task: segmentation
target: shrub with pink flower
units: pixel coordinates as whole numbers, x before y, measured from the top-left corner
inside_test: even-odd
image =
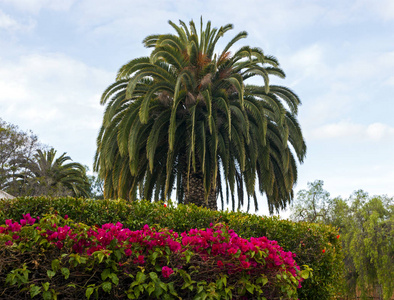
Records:
[[[239,297],[246,295],[263,296],[267,298],[279,297],[284,293],[289,297],[297,297],[297,288],[303,280],[300,269],[294,260],[295,254],[284,251],[277,243],[264,237],[244,239],[221,223],[214,227],[203,229],[193,229],[180,234],[168,229],[156,229],[147,225],[140,230],[132,231],[119,223],[108,223],[101,226],[88,226],[57,215],[49,215],[40,219],[38,226],[33,226],[37,220],[26,214],[19,223],[9,219],[0,227],[0,247],[3,240],[6,251],[19,253],[19,249],[39,254],[43,251],[58,251],[55,268],[53,262],[47,262],[52,270],[51,276],[55,276],[57,270],[64,270],[58,276],[66,276],[65,281],[69,283],[78,278],[80,272],[91,272],[101,270],[103,283],[86,282],[80,286],[105,286],[104,293],[121,287],[128,297],[136,298],[145,293],[151,294],[150,281],[154,286],[158,299],[167,293],[173,296],[195,291],[199,293],[212,288],[224,299],[231,299],[236,293]],[[35,282],[27,280],[20,282],[6,279],[16,285],[23,285],[31,292],[31,287]],[[20,269],[13,261],[10,266],[4,269]],[[35,278],[40,278],[39,268],[28,272],[36,272]],[[89,268],[78,269],[79,264],[86,264]],[[0,277],[9,278],[11,273],[4,274],[0,273]],[[105,282],[106,278],[110,278],[110,284]],[[118,267],[107,268],[113,264]],[[131,288],[139,285],[139,289]],[[60,291],[65,287],[58,287]],[[43,277],[50,276],[44,273]],[[7,285],[7,289],[13,289]],[[88,290],[86,294],[92,294]]]

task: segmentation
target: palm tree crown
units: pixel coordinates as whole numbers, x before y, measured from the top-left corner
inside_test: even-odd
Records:
[[[194,203],[216,209],[217,194],[221,196],[223,207],[224,197],[228,203],[231,195],[233,209],[235,209],[235,190],[238,194],[238,206],[243,205],[245,189],[249,205],[252,197],[257,210],[256,184],[260,192],[266,194],[271,212],[285,207],[293,197],[293,187],[297,179],[296,157],[302,163],[306,152],[306,147],[296,115],[300,100],[291,90],[285,87],[269,84],[269,76],[285,77],[275,57],[265,55],[261,49],[244,46],[231,54],[230,49],[236,42],[247,36],[247,32],[239,32],[224,48],[222,52],[215,54],[215,47],[219,39],[234,26],[229,24],[218,29],[212,27],[209,21],[204,29],[202,19],[199,34],[193,20],[189,27],[180,20],[180,27],[170,21],[177,34],[151,35],[144,39],[145,47],[153,48],[150,57],[135,58],[120,68],[115,82],[106,89],[100,102],[107,105],[97,141],[98,146],[95,158],[95,169],[104,180],[105,196],[135,199],[138,192],[140,197],[157,199],[170,197],[171,191],[175,186],[178,202]],[[261,78],[263,85],[246,85],[246,80],[254,77]]]
[[[26,190],[26,193],[32,195],[64,196],[89,197],[89,182],[86,174],[86,170],[81,164],[73,162],[65,163],[72,159],[64,153],[55,160],[56,152],[53,148],[48,151],[37,150],[37,152],[32,159],[28,159],[22,162],[21,163],[22,173],[16,175],[20,187]]]

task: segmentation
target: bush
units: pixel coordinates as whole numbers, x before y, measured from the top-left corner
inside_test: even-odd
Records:
[[[0,227],[0,260],[2,267],[0,273],[0,285],[3,291],[2,295],[9,299],[18,299],[35,296],[41,294],[44,299],[56,299],[58,295],[65,299],[80,299],[84,295],[89,299],[93,293],[99,299],[118,298],[140,299],[154,298],[161,299],[241,299],[246,298],[267,299],[297,298],[297,287],[309,274],[308,268],[301,272],[295,262],[291,252],[284,252],[275,241],[271,241],[264,237],[260,238],[242,239],[232,230],[221,224],[205,230],[192,229],[180,235],[169,229],[157,230],[145,225],[142,230],[134,231],[124,228],[121,223],[90,227],[82,223],[75,223],[66,216],[65,220],[57,215],[47,215],[35,224],[36,219],[27,214],[18,222],[7,219],[6,224]]]
[[[308,265],[313,271],[313,276],[309,279],[302,283],[302,287],[298,292],[300,299],[332,299],[342,285],[342,270],[343,264],[341,247],[336,227],[307,223],[296,223],[274,217],[262,217],[240,212],[234,212],[212,211],[191,205],[186,206],[180,205],[176,208],[170,203],[166,206],[161,202],[152,203],[145,201],[138,201],[129,203],[121,200],[89,200],[69,198],[19,198],[11,200],[0,201],[0,224],[9,219],[19,220],[22,214],[30,213],[36,215],[41,215],[58,212],[59,215],[67,215],[75,221],[90,225],[120,222],[131,230],[140,230],[146,224],[152,227],[172,229],[176,232],[188,231],[193,228],[208,228],[211,223],[216,224],[221,223],[225,224],[243,238],[258,237],[266,237],[271,240],[276,240],[283,249],[296,254],[295,258],[298,265]]]

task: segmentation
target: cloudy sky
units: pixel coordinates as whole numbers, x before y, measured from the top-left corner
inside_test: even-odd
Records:
[[[299,168],[299,179],[296,190],[307,188],[307,183],[319,179],[324,180],[326,190],[334,196],[348,197],[354,190],[362,189],[372,194],[394,194],[394,0],[285,0],[269,1],[263,0],[189,1],[151,0],[0,0],[0,118],[17,125],[24,130],[31,129],[41,141],[55,148],[61,153],[66,152],[76,161],[92,167],[96,139],[104,108],[99,105],[100,94],[112,83],[119,67],[131,59],[149,54],[142,44],[143,38],[150,34],[173,32],[167,21],[199,19],[210,20],[216,28],[231,22],[235,29],[227,33],[224,40],[228,41],[239,31],[246,30],[250,36],[233,48],[246,44],[262,48],[265,53],[276,56],[287,75],[286,79],[274,82],[292,88],[302,100],[299,117],[308,147],[306,160]]]

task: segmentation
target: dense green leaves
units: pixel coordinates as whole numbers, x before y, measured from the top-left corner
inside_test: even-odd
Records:
[[[300,100],[290,89],[279,86],[270,86],[269,76],[284,77],[284,72],[279,68],[276,59],[263,53],[261,49],[245,46],[231,55],[229,51],[235,43],[246,36],[246,32],[240,32],[224,48],[220,55],[214,54],[216,44],[226,31],[233,29],[231,24],[218,28],[212,28],[209,21],[203,29],[202,20],[199,33],[192,20],[189,27],[181,21],[179,26],[169,21],[177,34],[150,35],[144,41],[145,46],[153,49],[150,56],[134,59],[120,68],[115,83],[109,86],[103,94],[101,102],[107,105],[98,139],[94,168],[105,181],[104,188],[105,197],[110,198],[120,197],[134,200],[138,197],[149,199],[169,198],[175,186],[178,203],[194,203],[216,209],[217,195],[222,195],[229,204],[231,194],[238,193],[238,206],[242,204],[245,186],[249,206],[251,197],[255,198],[255,187],[267,195],[270,212],[286,207],[293,196],[293,186],[297,180],[297,170],[296,159],[301,162],[305,156],[306,148],[296,115]],[[261,81],[263,86],[247,85],[245,81],[253,77]],[[232,207],[235,207],[235,197],[232,197]]]
[[[19,198],[11,201],[7,200],[0,201],[0,223],[4,223],[6,219],[18,220],[22,214],[34,211],[36,215],[41,215],[54,212],[60,215],[67,215],[76,222],[81,222],[89,225],[120,222],[132,230],[139,230],[146,224],[157,227],[173,229],[177,232],[183,232],[195,228],[207,228],[212,223],[226,223],[243,238],[266,236],[269,239],[278,241],[285,251],[296,253],[295,259],[299,266],[307,265],[313,269],[313,277],[302,283],[302,287],[299,291],[299,299],[331,299],[338,292],[343,281],[343,259],[341,245],[341,239],[337,239],[338,231],[335,227],[318,224],[312,224],[304,222],[295,223],[287,220],[281,220],[276,217],[263,217],[241,212],[235,212],[213,211],[191,205],[179,205],[175,207],[169,203],[165,207],[162,202],[151,203],[144,201],[127,202],[123,200],[92,200],[69,198]],[[95,258],[100,262],[106,259],[104,254]],[[67,270],[60,270],[64,278],[69,275]],[[324,248],[325,253],[321,253]]]
[[[344,273],[346,280],[346,291],[349,297],[360,293],[363,300],[372,295],[378,293],[385,299],[391,299],[394,292],[394,200],[386,196],[370,196],[361,190],[356,192],[348,199],[335,198],[331,199],[329,193],[323,189],[323,181],[318,181],[308,184],[309,189],[300,191],[293,206],[293,219],[334,225],[340,229],[340,233],[337,237],[343,244],[345,268]]]

